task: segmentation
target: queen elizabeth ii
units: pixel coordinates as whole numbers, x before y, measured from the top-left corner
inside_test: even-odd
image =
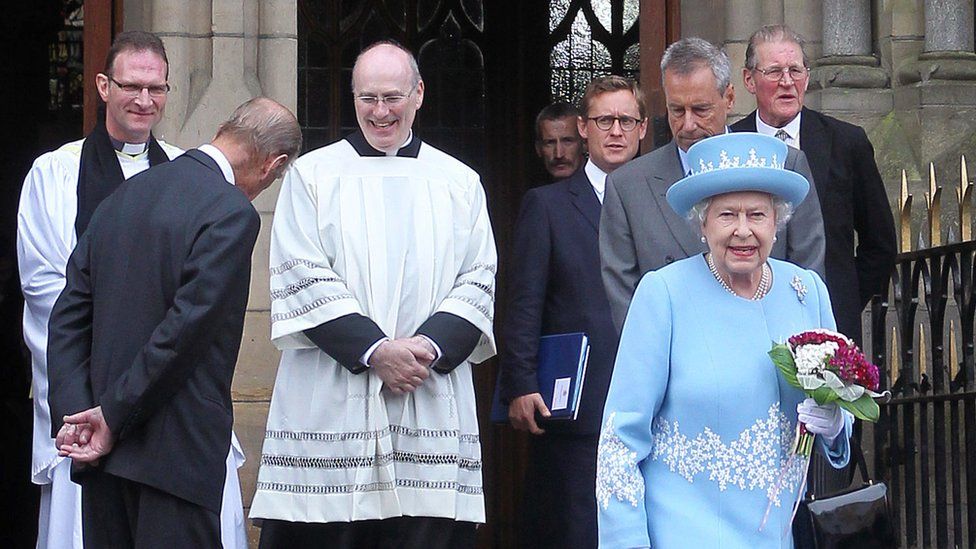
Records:
[[[835,327],[827,289],[817,273],[768,257],[778,230],[808,193],[807,179],[782,167],[788,147],[778,139],[758,134],[733,133],[702,140],[687,151],[692,174],[673,185],[666,194],[669,205],[699,228],[709,251],[646,274],[638,286],[626,318],[605,409],[598,453],[597,494],[600,547],[793,548],[790,521],[804,471],[803,460],[789,458],[798,419],[816,436],[815,446],[835,468],[847,464],[852,417],[834,404],[820,406],[783,381],[767,354],[772,345],[806,329]],[[767,506],[772,510],[762,529]]]

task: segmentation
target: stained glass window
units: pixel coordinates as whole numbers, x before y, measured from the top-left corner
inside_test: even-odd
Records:
[[[483,0],[299,0],[298,89],[298,116],[305,135],[306,149],[316,148],[334,141],[357,129],[351,89],[352,67],[361,48],[381,39],[394,39],[415,53],[426,86],[424,104],[417,116],[415,128],[425,140],[476,167],[484,165],[485,113],[485,82],[483,52],[485,14]]]
[[[617,74],[637,79],[639,70],[639,0],[550,0],[550,91],[552,100],[578,101],[590,80],[596,76]]]
[[[48,46],[48,111],[81,111],[83,104],[83,36],[84,12],[82,0],[61,0],[61,10],[62,28],[57,31],[55,38]]]

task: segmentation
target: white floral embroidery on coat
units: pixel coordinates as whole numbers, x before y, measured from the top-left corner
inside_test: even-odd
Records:
[[[596,498],[602,508],[607,509],[612,495],[622,502],[628,502],[636,508],[644,492],[644,480],[642,474],[637,465],[637,453],[630,450],[616,434],[613,425],[615,414],[611,412],[602,430],[599,442],[598,453],[596,488]]]
[[[716,482],[720,490],[724,491],[731,485],[743,490],[761,489],[766,491],[767,498],[779,507],[782,492],[792,493],[799,482],[804,460],[796,459],[790,464],[789,452],[794,434],[793,423],[780,411],[778,401],[770,407],[766,418],[760,418],[751,426],[740,433],[736,440],[726,443],[716,434],[707,427],[693,439],[681,433],[678,421],[669,421],[663,418],[655,419],[652,428],[655,440],[650,459],[660,461],[690,482],[694,482],[696,475],[707,472],[709,481]]]

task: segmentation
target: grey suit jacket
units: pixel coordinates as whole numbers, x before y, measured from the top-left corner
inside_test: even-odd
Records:
[[[602,275],[616,328],[621,329],[631,300],[640,279],[645,273],[662,267],[676,260],[707,251],[692,223],[676,214],[667,203],[665,195],[669,187],[684,176],[676,145],[674,141],[650,153],[635,159],[616,170],[608,177],[600,224],[599,238]],[[813,178],[804,153],[790,146],[785,167],[802,175],[810,182],[810,190],[805,200],[795,207],[793,216],[773,247],[771,256],[823,273],[825,247],[823,222]]]

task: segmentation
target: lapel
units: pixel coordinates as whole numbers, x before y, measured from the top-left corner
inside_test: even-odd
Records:
[[[686,256],[691,256],[701,251],[701,242],[695,235],[686,219],[680,216],[672,210],[666,199],[667,189],[684,176],[676,143],[673,140],[657,151],[650,153],[660,155],[654,163],[649,163],[648,170],[645,176],[650,193],[658,209],[660,218],[664,220],[675,242]]]
[[[601,205],[583,169],[579,169],[567,182],[567,189],[571,196],[572,203],[589,223],[595,233],[598,232],[601,209]]]
[[[757,132],[757,125],[756,121],[757,111],[754,111],[748,115],[731,127],[733,132]]]
[[[829,132],[816,112],[803,107],[802,112],[800,132],[801,147],[807,157],[817,190],[821,200],[826,196],[829,177],[829,168],[830,152],[832,144]]]

